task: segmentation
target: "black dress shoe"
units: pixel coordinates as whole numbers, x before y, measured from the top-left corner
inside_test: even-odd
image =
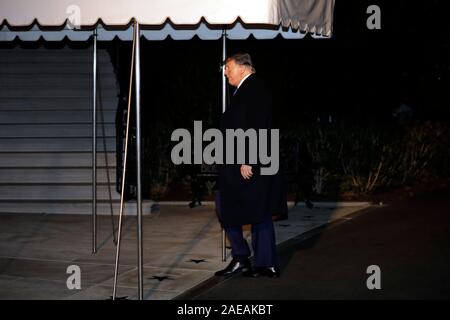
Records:
[[[288,214],[283,214],[281,215],[273,216],[273,219],[271,219],[275,222],[286,220],[288,220]]]
[[[229,265],[224,269],[216,272],[215,275],[218,276],[226,276],[239,273],[240,272],[244,272],[250,270],[251,266],[249,260],[247,259],[240,261],[236,259],[233,258]]]
[[[274,267],[257,267],[243,273],[244,276],[256,278],[257,277],[261,277],[278,278],[280,275],[279,271]]]

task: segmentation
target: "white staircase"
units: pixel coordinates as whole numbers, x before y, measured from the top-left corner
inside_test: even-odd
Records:
[[[18,47],[0,50],[0,212],[41,213],[67,213],[88,214],[92,212],[92,87],[92,47],[80,49],[66,47],[55,49],[41,47],[28,49]],[[115,116],[117,105],[117,95],[116,80],[108,53],[104,50],[98,50],[98,119],[97,136],[98,186],[97,190],[99,214],[111,214],[110,200],[114,203],[113,210],[116,215],[119,197],[115,187],[116,178],[115,133]]]

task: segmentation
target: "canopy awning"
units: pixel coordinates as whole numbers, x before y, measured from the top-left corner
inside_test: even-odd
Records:
[[[316,37],[330,37],[332,32],[334,0],[159,0],[95,0],[42,0],[38,1],[22,0],[2,0],[0,4],[0,20],[2,24],[0,31],[0,41],[13,41],[16,37],[25,41],[35,41],[42,37],[46,40],[57,41],[67,38],[80,41],[87,40],[92,34],[92,28],[97,27],[99,40],[111,40],[116,36],[122,40],[132,40],[132,31],[129,23],[134,19],[141,25],[141,33],[147,40],[162,40],[168,37],[178,40],[188,40],[196,36],[205,40],[215,40],[221,37],[222,29],[226,29],[228,39],[245,39],[252,35],[258,39],[271,39],[281,34],[286,39],[298,39],[309,33]]]

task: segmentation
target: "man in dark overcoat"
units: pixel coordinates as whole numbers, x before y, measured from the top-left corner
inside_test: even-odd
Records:
[[[262,164],[259,157],[256,163],[249,163],[249,146],[246,144],[246,160],[243,164],[237,163],[236,147],[234,154],[235,158],[234,164],[225,163],[227,149],[224,147],[224,164],[219,165],[218,190],[219,190],[217,203],[220,221],[231,244],[233,260],[225,269],[216,272],[216,276],[226,276],[241,272],[246,276],[255,277],[262,276],[279,277],[279,268],[276,252],[275,235],[272,215],[279,215],[287,212],[286,198],[282,191],[280,172],[270,175],[261,175],[261,168],[267,166]],[[225,74],[230,85],[235,88],[229,104],[221,119],[221,131],[226,142],[226,129],[241,129],[245,131],[249,129],[255,129],[257,133],[261,129],[268,129],[268,146],[269,150],[272,125],[272,99],[271,94],[264,82],[256,76],[250,55],[243,53],[233,55],[226,60],[225,69]],[[252,268],[249,260],[251,250],[243,235],[242,225],[251,224],[254,261]]]

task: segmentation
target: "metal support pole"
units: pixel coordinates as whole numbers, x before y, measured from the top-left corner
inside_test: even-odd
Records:
[[[226,87],[225,68],[225,64],[222,69],[222,112],[225,112],[226,108],[226,102],[227,104],[226,95]],[[223,30],[222,33],[222,61],[224,64],[226,57],[226,30]]]
[[[93,55],[93,99],[92,122],[92,253],[97,253],[97,188],[97,173],[96,169],[97,165],[97,119],[96,115],[97,113],[97,29],[95,29],[93,34],[94,38]]]
[[[137,237],[138,245],[137,243],[138,251],[138,278],[139,284],[138,288],[139,292],[139,300],[143,300],[143,237],[142,214],[141,173],[141,130],[140,107],[140,32],[139,23],[135,22],[135,39],[136,43],[135,58],[136,63],[135,68],[135,86],[136,90],[135,92],[136,114],[136,143],[137,187]]]
[[[225,69],[225,65],[223,65],[222,70],[222,112],[224,113],[226,109],[227,98],[226,93],[226,86]],[[224,64],[226,57],[226,30],[222,30],[222,61]],[[222,227],[222,261],[226,261],[226,235],[224,230]]]
[[[122,220],[123,216],[124,197],[125,183],[127,162],[129,133],[130,123],[131,99],[133,79],[134,62],[135,54],[135,33],[133,32],[132,52],[131,59],[130,76],[128,98],[127,116],[126,131],[125,140],[124,155],[122,169],[121,192],[120,203],[119,220],[117,241],[116,254],[115,267],[113,289],[112,300],[116,300],[117,283],[119,262],[121,241]]]

